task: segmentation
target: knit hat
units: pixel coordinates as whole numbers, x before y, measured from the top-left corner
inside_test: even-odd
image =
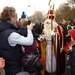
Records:
[[[22,12],[21,18],[26,18],[25,12]]]
[[[75,29],[71,31],[70,34],[74,41],[75,41]]]

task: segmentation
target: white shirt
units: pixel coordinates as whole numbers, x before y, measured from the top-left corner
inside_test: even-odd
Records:
[[[32,45],[33,41],[33,35],[31,31],[32,30],[28,30],[28,32],[27,37],[25,37],[15,32],[13,32],[9,35],[8,40],[9,45],[12,46],[12,47],[18,45],[16,44],[23,45]]]

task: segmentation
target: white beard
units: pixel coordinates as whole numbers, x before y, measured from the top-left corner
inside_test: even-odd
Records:
[[[44,31],[45,39],[47,40],[51,40],[51,33],[50,35],[51,29],[51,19],[46,19],[44,23]],[[58,24],[53,20],[53,31],[54,31]]]

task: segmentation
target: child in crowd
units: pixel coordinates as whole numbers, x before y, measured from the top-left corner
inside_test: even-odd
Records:
[[[30,46],[23,46],[23,50],[24,48],[23,53],[23,60],[22,58],[23,64],[23,70],[29,72],[30,74],[31,75],[41,75],[41,72],[40,72],[43,68],[42,62],[42,58],[41,60],[39,54],[37,50],[38,50],[38,46],[37,48],[38,45],[36,43],[37,39],[42,32],[43,28],[42,29],[41,23],[36,24],[38,23],[36,23],[33,27],[33,28],[32,32],[34,37],[34,41],[32,45]],[[25,24],[25,27],[22,27],[19,31],[20,34],[26,37],[27,35],[27,31],[24,30],[26,29],[22,29],[27,27],[26,26]],[[21,27],[23,24],[23,23],[27,22],[27,20],[23,21],[21,21],[25,19],[21,19],[20,22],[24,22],[20,24],[22,24]],[[28,24],[27,23],[27,25],[28,25]],[[26,32],[26,33],[25,34],[25,32]]]
[[[74,42],[69,48],[70,49],[69,56],[69,62],[71,71],[71,75],[75,75],[75,34],[75,30],[71,30],[70,32],[71,38],[71,42]]]

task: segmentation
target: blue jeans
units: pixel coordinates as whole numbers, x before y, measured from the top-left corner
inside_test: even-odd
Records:
[[[22,71],[22,68],[19,68],[11,70],[10,71],[6,69],[5,70],[5,75],[16,75],[17,73]]]

